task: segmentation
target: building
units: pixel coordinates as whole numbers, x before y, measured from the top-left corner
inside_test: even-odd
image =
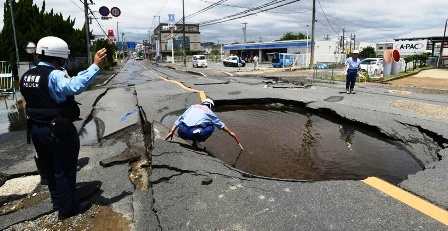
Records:
[[[182,50],[183,36],[183,24],[177,24],[172,28],[166,23],[160,23],[154,30],[152,38],[152,42],[153,46],[154,56],[160,56],[165,59],[172,54],[172,43],[173,45],[172,33],[174,36],[174,48],[175,52],[179,52]],[[202,52],[200,31],[199,24],[185,24],[186,29],[185,31],[186,39],[186,47],[187,54],[196,54]]]
[[[285,53],[305,56],[305,60],[309,60],[310,54],[311,42],[306,40],[289,40],[287,41],[283,41],[261,42],[257,43],[235,44],[224,45],[224,53],[226,56],[235,55],[242,57],[244,59],[249,59],[256,55],[260,58],[260,62],[271,62],[274,53]],[[338,41],[317,41],[315,47],[315,62],[327,62],[331,63],[336,62],[340,62],[338,51]]]
[[[384,51],[388,49],[393,49],[394,47],[394,42],[380,42],[376,44],[375,50],[377,57],[383,57],[384,55]]]

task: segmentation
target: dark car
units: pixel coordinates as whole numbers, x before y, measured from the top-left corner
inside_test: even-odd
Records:
[[[246,63],[246,62],[239,57],[237,56],[230,56],[223,60],[223,65],[226,67],[245,67]]]

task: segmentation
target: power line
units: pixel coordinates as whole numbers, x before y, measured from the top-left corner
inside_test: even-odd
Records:
[[[238,13],[226,16],[222,18],[211,20],[200,23],[201,24],[207,24],[215,22],[229,18],[235,17],[249,13],[267,7],[280,3],[285,1],[287,0],[274,0],[266,3],[252,8],[248,8],[248,9]]]
[[[228,1],[229,0],[219,0],[219,1],[212,4],[198,11],[186,16],[185,18],[189,18],[189,19],[198,15],[206,12],[214,8],[219,6]]]
[[[220,19],[211,20],[206,22],[200,23],[201,27],[208,26],[218,24],[230,21],[236,20],[242,18],[251,16],[260,13],[264,12],[281,7],[292,4],[293,3],[301,1],[299,0],[295,0],[285,3],[276,6],[270,7],[269,6],[275,5],[281,2],[283,2],[286,0],[282,0],[280,1],[272,1],[276,3],[273,3],[265,6],[261,6],[253,8],[249,10],[241,12],[237,14],[227,16]],[[257,12],[252,12],[252,11],[256,11]],[[270,8],[265,8],[268,7]]]
[[[287,15],[292,14],[298,14],[305,13],[311,11],[308,9],[304,9],[303,11],[291,12],[286,12],[272,11],[266,12],[264,13],[275,14]],[[233,8],[246,9],[250,9],[250,7],[246,6],[239,5],[233,4],[222,4],[222,6],[227,7]],[[213,3],[212,1],[206,0],[201,0],[202,2],[209,3]]]
[[[73,1],[75,0],[70,0],[73,4],[74,5],[81,10],[83,10],[83,8],[76,4],[77,3]]]
[[[186,16],[177,22],[175,23],[178,24],[184,21],[188,18],[189,19],[194,17],[198,15],[206,12],[207,11],[211,10],[213,8],[217,7],[221,5],[228,0],[219,0],[218,2],[214,2],[211,4],[193,13]]]
[[[324,15],[325,17],[329,27],[334,34],[337,34],[336,30],[333,27],[326,12],[322,6],[320,0],[318,0],[319,7]]]
[[[87,8],[90,13],[91,14],[93,19],[95,19],[95,20],[99,27],[102,31],[105,36],[109,36],[108,35],[107,33],[99,22],[97,17],[95,16],[93,11],[92,11],[88,5],[87,4]],[[78,0],[83,4],[84,4],[82,0]],[[92,3],[93,3],[92,0],[89,1]]]

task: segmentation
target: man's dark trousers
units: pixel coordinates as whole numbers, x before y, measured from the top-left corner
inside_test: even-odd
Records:
[[[358,74],[358,70],[356,69],[349,69],[347,72],[346,86],[346,90],[349,91],[353,91],[356,81]]]
[[[68,216],[76,214],[79,209],[79,200],[76,194],[76,183],[77,163],[80,145],[76,129],[72,123],[65,123],[64,125],[36,124],[31,125],[31,136],[38,155],[38,160],[42,169],[41,173],[48,181],[48,186],[50,191],[54,209],[58,211],[60,216]]]

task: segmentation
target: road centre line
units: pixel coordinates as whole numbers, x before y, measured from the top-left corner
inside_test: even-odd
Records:
[[[180,82],[175,80],[172,80],[165,78],[161,76],[158,77],[162,79],[162,80],[173,83],[179,86],[183,89],[188,91],[198,93],[201,100],[201,102],[205,100],[207,98],[205,92],[203,91],[198,90],[190,88],[186,86]]]
[[[161,79],[165,81],[173,83],[177,85],[183,89],[187,91],[192,92],[198,93],[199,97],[202,103],[207,97],[204,91],[202,91],[190,88],[186,86],[180,82],[175,80],[171,80],[163,77],[161,76],[157,76]],[[143,69],[149,70],[145,65],[141,65],[145,68]]]
[[[436,220],[445,225],[448,225],[448,211],[445,210],[429,202],[406,191],[398,187],[376,177],[370,177],[368,178],[362,181],[362,182],[376,189],[397,200],[405,204],[426,215]]]

